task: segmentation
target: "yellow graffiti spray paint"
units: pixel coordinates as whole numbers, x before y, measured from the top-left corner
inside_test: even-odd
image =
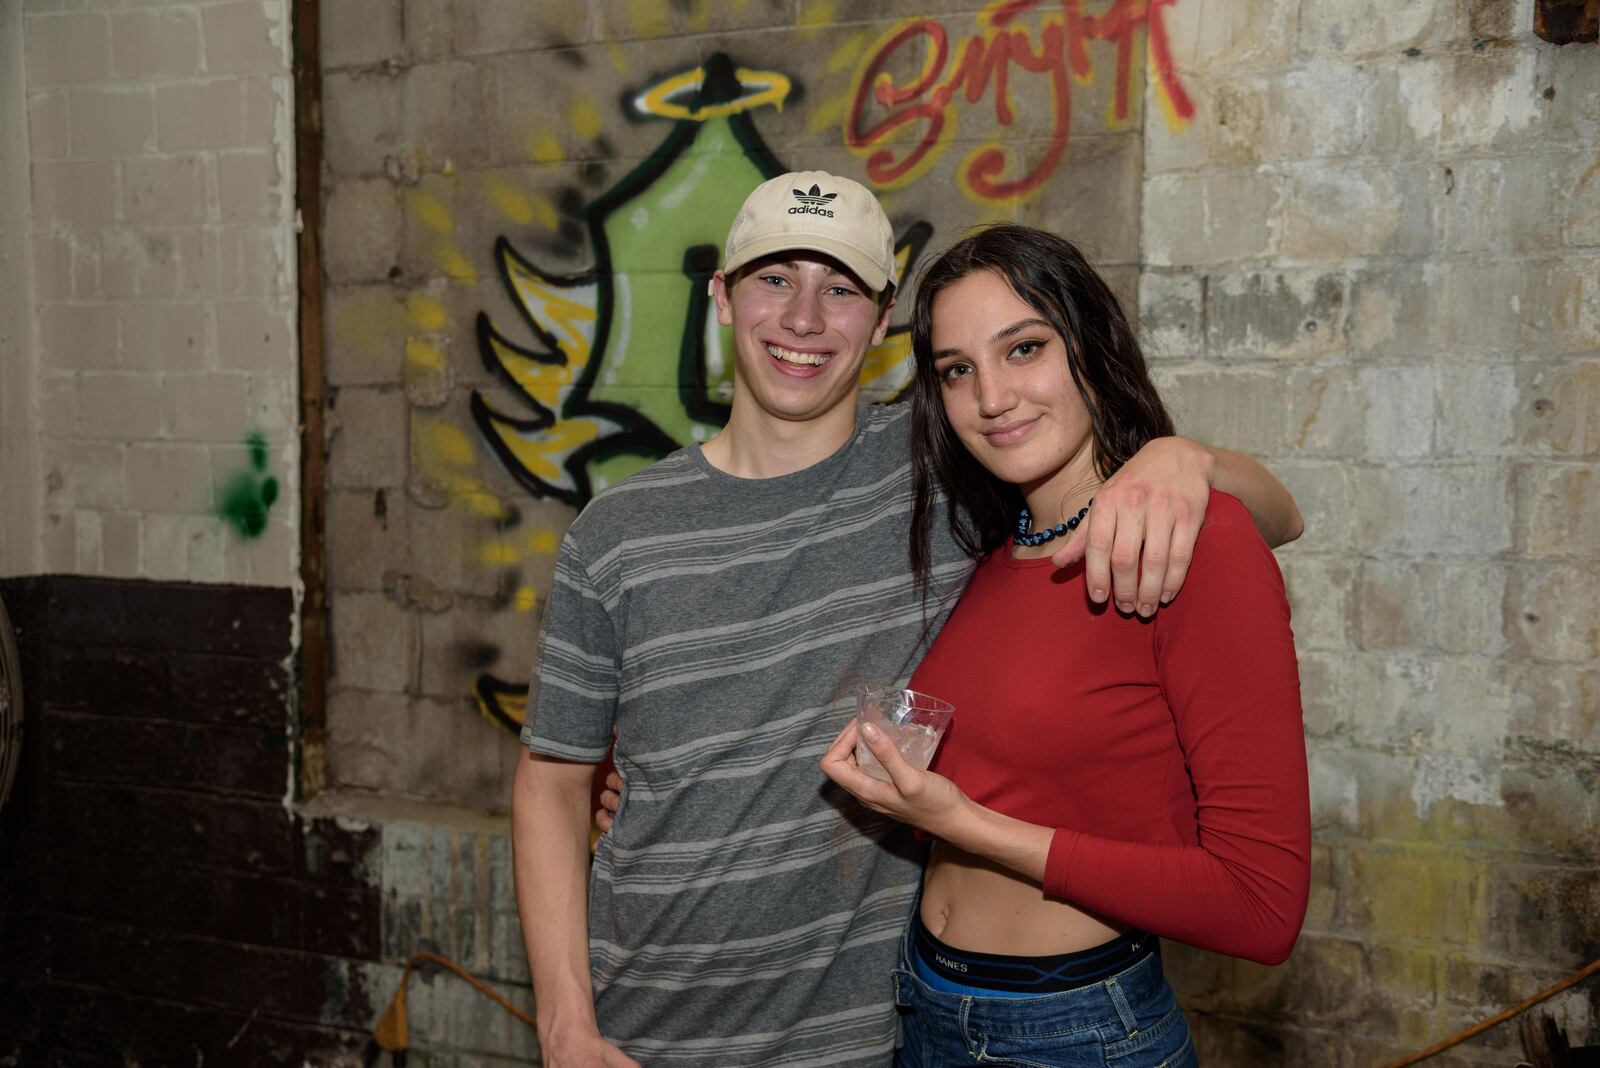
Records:
[[[523,226],[531,224],[535,219],[536,213],[535,208],[530,198],[500,178],[492,178],[485,184],[485,192],[491,204],[504,216],[513,223]]]
[[[428,190],[410,190],[407,196],[408,207],[414,217],[429,229],[442,234],[451,234],[454,229],[454,222],[448,207],[435,195]]]
[[[407,312],[412,324],[423,330],[432,331],[442,330],[448,326],[449,320],[448,312],[440,301],[421,294],[412,294],[407,300]]]
[[[565,158],[565,153],[558,139],[548,132],[538,131],[530,136],[528,144],[530,158],[536,163],[542,166],[553,166],[562,162]]]
[[[569,119],[573,129],[584,140],[593,141],[599,136],[603,128],[603,121],[596,107],[588,100],[580,99],[573,102],[569,115]]]

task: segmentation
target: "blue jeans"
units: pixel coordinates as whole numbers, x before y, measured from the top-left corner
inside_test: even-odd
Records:
[[[1045,1068],[1197,1068],[1198,1063],[1187,1023],[1162,972],[1159,952],[1101,982],[1059,993],[1018,998],[966,996],[933,989],[915,974],[908,937],[902,940],[901,961],[893,976],[903,1027],[903,1046],[897,1053],[896,1068],[945,1068],[957,1065],[992,1064]]]

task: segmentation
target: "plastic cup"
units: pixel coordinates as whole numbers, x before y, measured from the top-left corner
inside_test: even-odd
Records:
[[[857,687],[857,726],[873,723],[892,740],[903,758],[915,768],[926,770],[953,715],[954,707],[950,702],[915,691],[874,684],[862,684]],[[883,781],[891,781],[888,774],[858,734],[856,752],[859,765],[864,772]]]

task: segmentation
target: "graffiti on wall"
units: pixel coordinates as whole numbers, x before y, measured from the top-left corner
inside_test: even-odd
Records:
[[[243,539],[252,540],[261,536],[266,529],[269,514],[280,493],[277,479],[267,474],[268,462],[268,445],[264,435],[253,430],[246,437],[247,467],[231,474],[217,490],[215,513]]]
[[[1117,0],[1100,14],[1084,13],[1081,0],[1000,0],[976,15],[977,30],[956,41],[942,21],[911,17],[888,29],[868,51],[854,78],[845,125],[845,144],[863,160],[867,179],[879,188],[898,188],[921,178],[950,145],[957,129],[959,104],[974,108],[992,100],[995,137],[1012,128],[1019,116],[1012,95],[1012,78],[1045,78],[1051,110],[1047,148],[1030,167],[1014,159],[994,140],[972,149],[957,168],[957,183],[974,202],[1007,202],[1035,194],[1063,162],[1072,127],[1072,84],[1087,84],[1095,74],[1088,43],[1110,41],[1116,52],[1108,126],[1115,128],[1129,119],[1139,70],[1133,48],[1145,34],[1159,97],[1169,121],[1180,126],[1193,117],[1194,107],[1174,69],[1163,14],[1177,0]],[[890,72],[897,60],[923,55],[921,71],[905,85],[897,84]],[[1037,31],[1022,20],[1035,12],[1045,12]],[[867,118],[874,102],[884,113],[873,122]]]
[[[1007,216],[1066,166],[1073,127],[1115,130],[1137,121],[1146,69],[1169,123],[1181,128],[1195,110],[1173,68],[1163,15],[1176,0],[996,0],[975,15],[928,16],[837,30],[836,43],[802,87],[791,72],[741,66],[723,53],[653,78],[635,78],[621,49],[601,48],[629,87],[617,102],[632,134],[660,129],[660,140],[627,150],[638,164],[617,180],[597,160],[617,159],[604,130],[605,107],[583,87],[527,135],[527,157],[535,166],[582,176],[548,194],[501,173],[410,181],[403,200],[440,276],[405,297],[404,391],[412,410],[410,495],[424,508],[459,508],[468,569],[491,577],[490,617],[507,613],[504,642],[521,642],[516,620],[537,612],[559,542],[560,514],[520,506],[501,489],[506,475],[531,498],[573,506],[684,444],[706,440],[725,423],[732,394],[732,343],[706,291],[728,227],[748,191],[788,168],[759,127],[803,99],[805,129],[860,160],[858,174],[881,193],[896,220],[898,269],[904,279],[934,234],[924,216],[937,212],[942,230]],[[526,715],[527,684],[501,675],[501,645],[474,624],[453,638],[453,654],[485,716],[514,734]],[[489,312],[482,298],[469,297],[470,345],[496,384],[469,392],[465,413],[447,414],[456,379],[449,355],[462,314],[451,298],[493,278],[508,299],[506,311]],[[869,398],[893,398],[910,381],[909,334],[900,326],[866,356],[862,385]],[[454,199],[475,187],[503,221],[483,238],[456,224]],[[1086,122],[1083,89],[1098,79],[1105,104],[1104,124]],[[574,164],[562,146],[574,138],[593,147],[592,162]],[[953,171],[931,169],[959,142]],[[577,249],[582,269],[550,266]],[[800,36],[825,32],[801,19]],[[255,514],[241,504],[241,533]]]
[[[758,106],[782,104],[790,84],[782,74],[740,69],[720,53],[695,69],[665,79],[632,98],[637,113],[675,119],[674,127],[653,155],[581,210],[595,265],[580,274],[558,275],[543,271],[501,237],[494,252],[500,276],[531,338],[519,341],[481,314],[477,325],[482,358],[515,394],[525,410],[508,413],[477,391],[472,396],[472,416],[506,468],[530,493],[579,505],[599,489],[689,442],[704,441],[727,421],[733,371],[728,330],[719,325],[706,286],[719,261],[723,239],[743,198],[762,181],[786,170],[764,143],[749,114]],[[868,355],[862,385],[870,391],[898,393],[910,379],[909,336],[902,326]],[[909,266],[932,230],[918,223],[903,232],[897,250],[902,271]]]
[[[597,491],[685,444],[705,440],[727,421],[732,392],[732,352],[729,331],[719,324],[706,287],[720,260],[722,242],[744,197],[764,180],[788,170],[766,145],[750,116],[757,107],[782,105],[791,81],[780,73],[737,68],[729,57],[717,53],[700,66],[662,79],[630,99],[636,115],[672,119],[674,124],[652,156],[580,210],[595,265],[584,273],[558,274],[542,270],[503,237],[496,242],[495,262],[526,334],[520,339],[481,313],[476,324],[481,356],[521,405],[513,412],[476,390],[470,399],[473,419],[505,468],[531,494],[580,505]],[[910,380],[909,333],[903,325],[867,354],[862,387],[879,395],[898,395]],[[511,729],[519,728],[525,713],[525,688],[483,672],[474,687],[482,712]],[[902,278],[926,243],[932,227],[920,222],[905,227],[896,244]]]

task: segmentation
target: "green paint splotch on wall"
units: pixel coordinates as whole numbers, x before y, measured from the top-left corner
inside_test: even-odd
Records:
[[[252,540],[262,535],[266,527],[270,510],[278,497],[279,483],[275,477],[267,475],[268,449],[265,437],[258,431],[251,431],[245,438],[248,455],[248,467],[229,476],[218,491],[216,511],[243,539]]]

